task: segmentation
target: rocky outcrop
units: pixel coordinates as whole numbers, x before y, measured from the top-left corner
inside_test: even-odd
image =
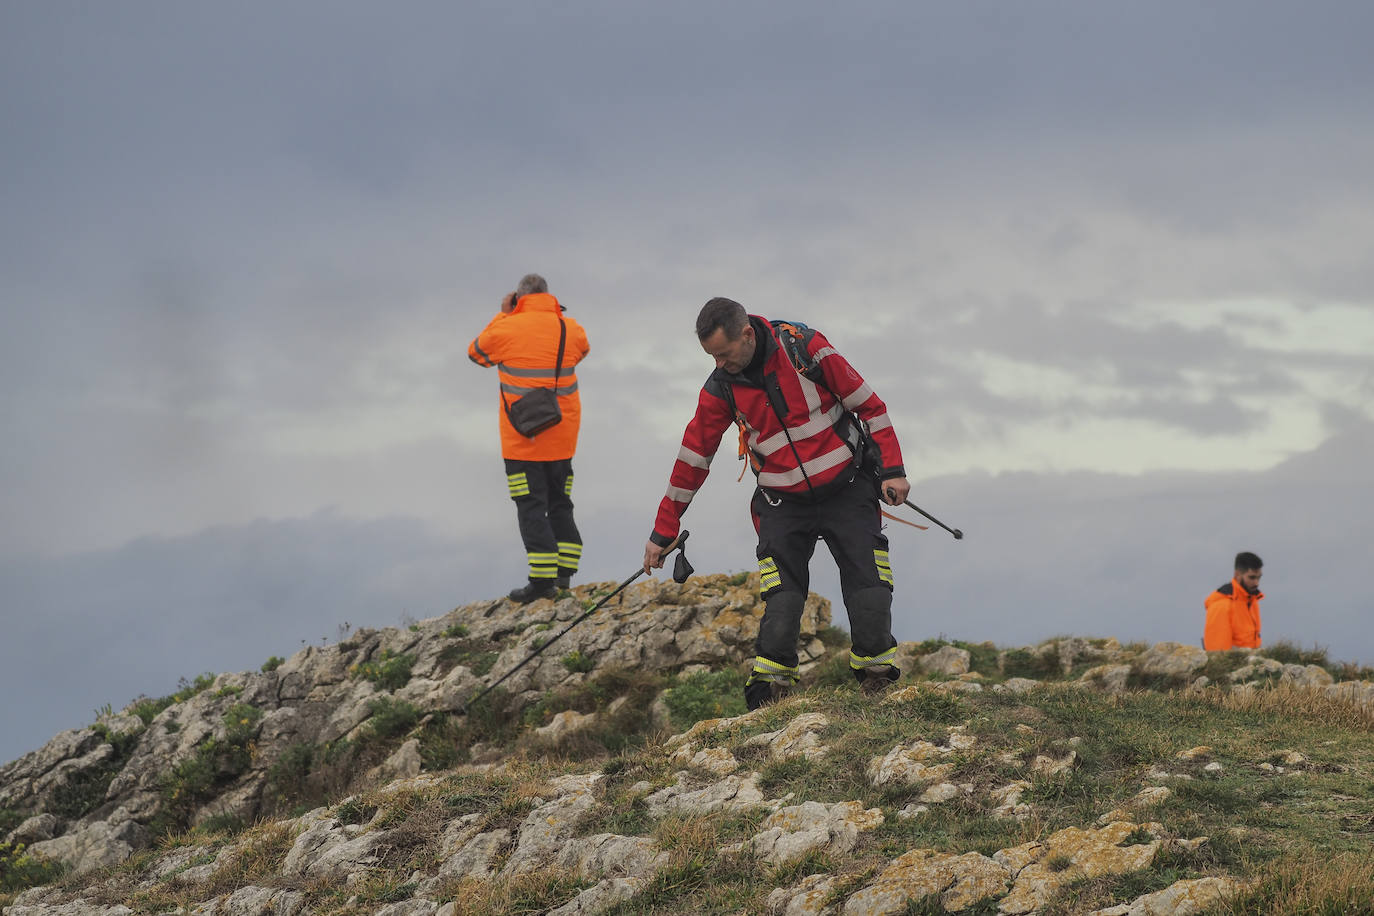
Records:
[[[367,743],[386,718],[402,722],[367,762],[364,794],[276,822],[270,867],[229,890],[223,884],[251,841],[231,842],[209,852],[172,848],[140,857],[142,887],[214,888],[187,913],[306,912],[309,887],[359,887],[422,844],[424,866],[397,878],[380,913],[448,913],[455,885],[512,885],[554,874],[577,886],[548,912],[590,916],[635,896],[675,863],[673,840],[645,825],[727,819],[737,831],[719,850],[792,876],[767,899],[775,914],[900,913],[925,896],[949,911],[994,906],[1004,914],[1034,913],[1070,882],[1148,868],[1161,851],[1184,856],[1208,840],[1173,836],[1153,822],[1181,782],[1245,772],[1256,778],[1290,778],[1314,771],[1305,753],[1279,746],[1263,759],[1215,759],[1211,746],[1181,748],[1133,772],[1129,789],[1079,823],[1016,846],[942,849],[884,840],[878,862],[873,840],[971,809],[1013,832],[1046,824],[1045,800],[1094,760],[1076,736],[1041,737],[1032,717],[1008,728],[1006,741],[950,716],[980,702],[1027,710],[1041,695],[1104,702],[1086,691],[1127,694],[1150,685],[1213,691],[1239,702],[1274,685],[1351,704],[1374,705],[1374,683],[1335,679],[1321,666],[1282,663],[1258,654],[1224,659],[1175,642],[1127,649],[1114,640],[1061,638],[1018,650],[909,643],[897,647],[905,683],[866,703],[904,723],[863,741],[832,744],[854,711],[798,703],[702,721],[666,739],[666,698],[641,704],[654,723],[639,737],[652,761],[631,787],[616,781],[617,766],[558,774],[523,771],[501,747],[466,748],[468,765],[433,767],[421,723],[462,722],[470,699],[502,677],[503,713],[513,719],[558,691],[577,689],[608,669],[680,673],[739,668],[750,655],[762,610],[754,582],[707,575],[684,584],[648,583],[631,589],[539,652],[599,597],[596,585],[523,607],[504,600],[474,604],[403,630],[360,630],[336,645],[305,649],[271,670],[207,678],[165,702],[141,701],[0,768],[0,807],[10,831],[1,840],[95,877],[82,893],[39,888],[21,895],[5,914],[122,912],[106,873],[167,830],[169,812],[194,825],[229,819],[245,825],[277,810],[279,781],[304,754]],[[1218,875],[1179,883],[1101,913],[1194,912],[1240,891],[1240,883]],[[828,603],[812,596],[803,623],[802,669],[826,687],[807,693],[853,696],[854,688],[817,637],[830,623]],[[625,696],[593,712],[566,709],[529,723],[526,750],[571,746],[624,708]],[[818,800],[796,785],[777,791],[777,774],[831,765],[840,753],[852,773],[844,795]],[[387,799],[444,797],[423,828],[410,824]],[[860,846],[867,849],[863,871],[805,875],[799,868],[815,861],[840,863]],[[498,790],[512,793],[498,805],[472,799]]]
[[[547,651],[534,655],[555,633],[563,630],[611,587],[590,585],[524,607],[505,600],[476,603],[405,629],[357,630],[335,645],[305,648],[270,671],[225,674],[200,684],[193,694],[154,710],[146,700],[86,728],[61,733],[42,748],[0,769],[0,808],[31,815],[10,837],[79,871],[116,863],[148,843],[151,825],[166,819],[170,800],[191,825],[218,818],[248,823],[272,811],[272,780],[300,751],[366,737],[380,703],[413,706],[416,720],[428,715],[460,715],[470,697],[536,655],[501,684],[516,712],[553,690],[584,682],[588,671],[619,667],[667,673],[689,667],[730,668],[750,655],[762,610],[755,578],[695,577],[687,583],[655,582],[632,586],[570,631]],[[829,602],[812,595],[803,614],[802,668],[807,670],[826,653],[816,634],[830,623]],[[423,766],[417,741],[403,743],[371,773],[374,781],[416,775]],[[566,713],[543,734],[552,742],[587,722],[578,713]],[[55,800],[85,793],[85,802],[66,819],[51,813]],[[176,800],[168,798],[202,770],[213,771]]]
[[[516,822],[501,823],[502,804],[487,806],[485,814],[456,814],[436,829],[432,874],[412,874],[411,896],[374,911],[397,914],[440,912],[439,897],[454,880],[508,882],[539,873],[568,874],[588,885],[550,913],[597,914],[634,895],[672,862],[669,854],[650,836],[629,836],[581,829],[610,803],[604,774],[588,772],[525,781],[532,807]],[[840,884],[834,875],[806,875],[794,886],[776,888],[769,897],[771,912],[794,914],[898,914],[907,912],[910,901],[933,896],[951,913],[994,898],[1001,914],[1029,914],[1041,908],[1059,888],[1075,880],[1144,870],[1168,842],[1192,851],[1207,840],[1167,840],[1160,825],[1122,819],[1096,827],[1060,829],[1041,840],[1001,849],[989,856],[974,852],[951,853],[918,846],[896,855],[864,882]],[[668,786],[633,788],[652,815],[698,817],[721,811],[770,811],[747,840],[720,849],[722,855],[747,856],[780,867],[820,853],[836,861],[886,821],[883,811],[855,800],[835,802],[768,800],[758,788],[758,774],[703,778],[700,771],[678,770]],[[278,861],[265,863],[267,872],[347,887],[360,885],[396,847],[402,827],[384,810],[389,802],[423,808],[426,799],[446,798],[452,778],[469,781],[483,768],[466,768],[449,777],[425,776],[395,781],[369,798],[376,811],[366,823],[355,823],[359,802],[353,798],[281,823],[277,831],[291,839]],[[664,753],[677,757],[707,741],[726,755],[755,755],[760,747],[779,750],[778,760],[804,759],[782,736],[820,735],[825,725],[814,713],[800,712],[777,729],[759,731],[760,713],[703,723],[664,742]],[[197,904],[190,912],[208,914],[304,912],[306,897],[290,887],[246,885]],[[1151,913],[1169,901],[1178,906],[1212,904],[1237,890],[1236,881],[1185,881],[1110,912]],[[42,889],[25,894],[7,912],[16,916],[48,916],[121,911],[92,909],[82,899],[63,901]],[[145,869],[154,882],[185,874],[190,860],[181,849],[170,849]],[[975,749],[976,742],[955,725],[942,745],[927,743],[913,756],[936,757]],[[231,868],[246,848],[230,845],[202,869]],[[818,740],[805,748],[820,757],[833,752]],[[501,777],[501,768],[487,768],[488,776]]]

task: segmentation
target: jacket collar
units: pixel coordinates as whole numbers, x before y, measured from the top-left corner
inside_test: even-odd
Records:
[[[517,314],[525,312],[549,312],[561,315],[563,308],[552,294],[544,293],[532,293],[520,296],[511,314]]]

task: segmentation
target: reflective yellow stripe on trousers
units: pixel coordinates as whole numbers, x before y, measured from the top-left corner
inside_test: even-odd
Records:
[[[555,553],[544,553],[528,552],[527,556],[529,567],[529,579],[552,579],[557,577],[559,555]]]
[[[570,542],[558,542],[558,566],[573,571],[578,570],[582,549],[582,544]]]
[[[799,669],[795,667],[782,665],[762,656],[755,656],[751,673],[746,685],[762,681],[770,681],[789,685],[797,683],[799,679]]]

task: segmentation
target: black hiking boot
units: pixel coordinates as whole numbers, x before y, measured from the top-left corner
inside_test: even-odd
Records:
[[[747,707],[750,711],[779,702],[791,693],[791,685],[772,681],[757,681],[746,685],[744,693]]]
[[[900,676],[900,670],[893,665],[880,665],[861,669],[852,669],[858,682],[862,693],[869,696],[875,696],[884,692],[896,682]]]
[[[510,599],[521,604],[527,604],[536,600],[555,597],[557,590],[554,580],[531,580],[525,586],[512,590],[509,594]]]
[[[570,589],[571,585],[570,586],[571,575],[559,575],[555,581],[558,589]]]

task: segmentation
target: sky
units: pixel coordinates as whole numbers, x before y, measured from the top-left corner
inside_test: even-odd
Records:
[[[1060,634],[1198,643],[1205,595],[1226,580],[1239,549],[1265,558],[1264,637],[1374,666],[1367,570],[1374,568],[1374,256],[1373,7],[1361,2],[798,2],[586,3],[136,2],[0,2],[0,692],[0,762],[143,695],[163,696],[199,673],[247,670],[362,626],[396,626],[504,593],[524,580],[524,558],[498,452],[496,377],[466,360],[466,347],[524,272],[540,272],[592,340],[579,376],[584,411],[573,496],[586,545],[581,582],[632,576],[709,362],[691,332],[697,309],[713,295],[821,329],[889,404],[913,484],[912,501],[967,537],[891,525],[895,636],[1025,644]],[[703,573],[754,568],[748,497],[728,434],[708,482],[684,519],[692,562]],[[812,583],[845,622],[833,563],[819,550]]]

